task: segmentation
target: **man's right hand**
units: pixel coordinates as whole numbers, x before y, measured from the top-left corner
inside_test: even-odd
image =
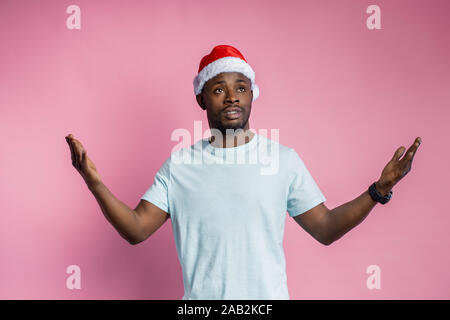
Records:
[[[72,134],[65,137],[67,142],[69,145],[71,153],[72,164],[77,170],[80,174],[86,183],[89,188],[91,188],[98,184],[102,182],[99,174],[94,164],[91,159],[87,156],[87,152],[84,148],[80,141],[74,138]]]

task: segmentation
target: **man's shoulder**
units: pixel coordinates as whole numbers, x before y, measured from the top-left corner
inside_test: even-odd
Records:
[[[169,166],[172,164],[190,164],[194,156],[195,158],[194,152],[201,152],[205,146],[205,142],[207,142],[207,139],[200,139],[189,145],[182,145],[178,147],[174,150],[172,150],[169,156],[166,161]]]
[[[259,141],[259,143],[262,148],[267,147],[265,148],[270,148],[274,150],[279,150],[280,156],[285,158],[287,159],[290,155],[291,153],[296,151],[294,149],[284,144],[280,143],[278,137],[270,138],[264,135],[258,135]]]

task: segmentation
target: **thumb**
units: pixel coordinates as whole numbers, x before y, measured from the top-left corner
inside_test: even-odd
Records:
[[[391,159],[394,160],[398,161],[401,156],[402,156],[405,150],[406,149],[402,146],[398,148],[394,154],[393,158]]]

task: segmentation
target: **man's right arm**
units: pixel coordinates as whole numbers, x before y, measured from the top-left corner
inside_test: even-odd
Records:
[[[138,217],[135,211],[130,208],[114,196],[108,188],[102,183],[98,183],[93,186],[87,186],[96,199],[105,217],[113,226],[123,238],[131,244],[136,244],[143,237],[141,228]]]
[[[145,240],[159,228],[169,218],[169,214],[147,201],[141,199],[136,209],[134,211],[115,197],[103,183],[98,183],[93,186],[88,186],[90,190],[96,199],[105,217],[113,226],[123,238],[133,245],[137,244]]]
[[[113,226],[118,231],[121,236],[131,244],[136,244],[143,241],[156,231],[169,217],[167,213],[151,203],[142,199],[134,211],[115,197],[103,183],[94,163],[87,154],[87,152],[79,140],[75,139],[71,133],[65,138],[70,148],[72,164],[77,170],[84,180],[89,189],[95,197],[105,217]]]

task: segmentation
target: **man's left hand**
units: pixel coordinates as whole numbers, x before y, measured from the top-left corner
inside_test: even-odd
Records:
[[[417,137],[412,145],[411,145],[402,159],[400,159],[406,149],[402,146],[397,149],[393,157],[384,168],[381,175],[379,179],[376,183],[376,188],[382,195],[386,195],[393,187],[399,181],[410,171],[413,159],[418,148],[421,143],[421,138]]]

